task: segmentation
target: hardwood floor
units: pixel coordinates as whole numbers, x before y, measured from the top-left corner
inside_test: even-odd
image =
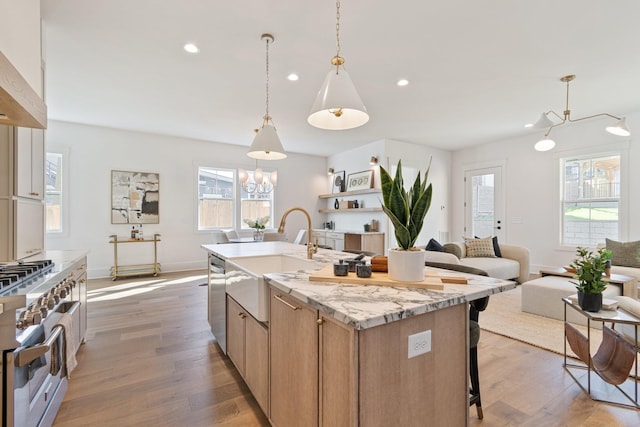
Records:
[[[78,367],[72,373],[68,391],[55,422],[55,427],[78,426],[269,426],[268,422],[230,361],[221,355],[212,337],[206,318],[206,287],[198,285],[206,282],[206,270],[182,273],[165,273],[156,278],[148,277],[114,282],[108,279],[89,280],[89,327],[87,340],[78,353]],[[470,408],[470,426],[640,426],[640,411],[603,404],[590,400],[563,369],[561,356],[497,335],[482,331],[479,347],[480,378],[485,420],[478,420],[474,407]]]

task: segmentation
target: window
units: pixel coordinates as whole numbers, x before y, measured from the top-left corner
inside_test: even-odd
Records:
[[[274,228],[273,213],[274,187],[271,182],[272,174],[267,172],[263,172],[263,179],[261,185],[255,185],[254,171],[246,171],[249,176],[250,183],[247,187],[241,186],[241,228],[246,229],[251,228],[244,221],[244,219],[251,219],[253,220],[267,216],[271,218],[265,227],[269,228]]]
[[[234,228],[235,199],[234,171],[227,169],[219,169],[204,167],[198,167],[198,230],[206,230],[220,228]]]
[[[45,182],[46,222],[46,233],[63,233],[63,216],[64,212],[63,205],[63,154],[47,152],[45,162]]]
[[[620,154],[584,157],[566,158],[561,160],[562,174],[562,244],[588,246],[604,243],[606,237],[617,241],[619,233],[620,175]]]

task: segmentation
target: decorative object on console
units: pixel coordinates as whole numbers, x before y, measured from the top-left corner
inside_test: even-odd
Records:
[[[262,34],[261,39],[265,41],[266,47],[266,111],[263,117],[263,122],[262,126],[257,133],[247,155],[252,158],[266,160],[279,160],[287,157],[276,131],[272,118],[269,114],[269,43],[274,41],[273,35],[269,34]]]
[[[111,224],[159,224],[159,173],[154,173],[111,170]]]
[[[373,187],[373,170],[367,170],[361,172],[353,173],[348,175],[347,184],[347,191],[351,191],[358,190],[368,189]]]
[[[270,217],[265,215],[264,217],[258,218],[254,220],[248,219],[243,219],[243,222],[248,225],[255,230],[253,234],[253,239],[256,241],[262,241],[264,238],[264,232],[265,226],[269,223]]]
[[[570,119],[571,110],[569,108],[569,83],[575,79],[576,75],[566,75],[559,80],[566,83],[566,100],[565,109],[562,116],[551,110],[547,112],[543,112],[539,120],[532,126],[535,128],[548,128],[543,138],[535,144],[534,148],[538,151],[547,151],[555,148],[555,143],[552,139],[548,138],[550,133],[553,128],[563,125],[568,122],[575,122],[598,117],[607,116],[617,120],[614,125],[606,127],[606,131],[614,135],[621,136],[630,136],[630,132],[626,126],[624,117],[620,117],[607,113],[602,113],[588,116],[576,119]],[[562,121],[554,124],[548,117],[550,113]]]
[[[384,167],[380,166],[381,183],[383,199],[382,208],[393,224],[395,237],[399,247],[390,249],[388,255],[389,278],[398,281],[420,281],[424,279],[424,250],[415,247],[415,243],[423,226],[424,219],[430,207],[432,196],[432,185],[427,183],[429,168],[425,172],[423,181],[419,172],[409,192],[405,191],[402,173],[401,159],[398,163],[395,178],[390,175]]]
[[[307,120],[312,126],[323,129],[336,130],[342,130],[354,128],[361,126],[368,122],[369,116],[364,105],[349,76],[343,65],[345,61],[340,55],[340,40],[339,36],[340,24],[340,1],[336,1],[336,55],[332,58],[331,63],[336,68],[330,70],[325,79],[323,84],[318,93]]]
[[[578,283],[572,281],[578,291],[578,299],[580,307],[585,311],[594,312],[600,311],[602,304],[602,292],[607,288],[607,283],[602,280],[606,266],[606,261],[611,259],[611,251],[605,248],[600,248],[595,252],[583,247],[578,247],[576,250],[577,258],[571,263],[571,267],[576,268],[576,274],[578,279]]]

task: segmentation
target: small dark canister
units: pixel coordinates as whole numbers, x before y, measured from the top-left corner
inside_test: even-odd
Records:
[[[348,274],[349,268],[349,264],[345,264],[343,260],[341,260],[343,259],[339,260],[339,263],[335,263],[333,266],[334,275],[337,276],[347,276]]]
[[[356,273],[358,277],[363,278],[367,278],[371,277],[372,272],[372,268],[371,264],[370,264],[362,263],[364,264],[360,264],[356,265]]]

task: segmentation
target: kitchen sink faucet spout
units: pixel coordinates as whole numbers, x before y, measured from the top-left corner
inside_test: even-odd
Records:
[[[308,228],[307,233],[308,237],[307,248],[307,258],[312,259],[313,254],[317,253],[318,245],[316,238],[316,244],[312,243],[312,225],[311,218],[308,212],[304,209],[300,207],[292,207],[286,211],[283,215],[278,229],[278,233],[284,233],[286,219],[289,214],[293,211],[299,211],[303,212],[307,219],[308,223]]]

